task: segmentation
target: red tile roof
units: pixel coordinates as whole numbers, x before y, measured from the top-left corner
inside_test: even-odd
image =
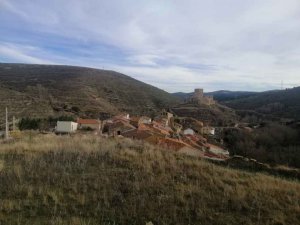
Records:
[[[77,123],[82,124],[100,124],[100,121],[95,119],[83,119],[79,118],[78,120],[77,118]]]
[[[193,147],[182,141],[171,138],[161,138],[159,141],[159,143],[160,145],[172,148],[176,150],[178,150],[184,147],[188,147],[193,148]]]

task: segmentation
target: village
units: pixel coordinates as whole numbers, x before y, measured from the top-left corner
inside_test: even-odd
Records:
[[[165,148],[190,155],[217,160],[226,160],[229,156],[229,152],[218,146],[208,143],[207,139],[203,136],[212,136],[215,134],[214,128],[206,126],[205,128],[203,125],[201,130],[197,132],[190,128],[183,129],[182,125],[174,121],[174,115],[171,113],[164,110],[160,115],[153,119],[146,116],[131,116],[128,114],[121,114],[106,120],[101,121],[96,119],[86,119],[78,118],[76,122],[70,121],[57,121],[57,125],[55,129],[56,134],[70,134],[82,131],[89,131],[96,135],[109,138],[109,137],[120,138],[130,138],[136,140],[141,140],[151,144],[158,145]]]
[[[136,140],[140,140],[154,145],[158,145],[164,148],[189,155],[220,161],[225,160],[229,158],[229,152],[221,147],[208,142],[207,137],[214,138],[215,134],[215,127],[205,126],[202,122],[198,121],[197,129],[195,130],[190,127],[186,127],[176,122],[173,114],[164,110],[160,114],[160,115],[152,119],[146,116],[131,116],[126,113],[121,114],[105,120],[85,118],[78,118],[74,121],[57,121],[55,128],[50,130],[57,135],[78,135],[76,134],[94,135],[105,138],[128,138]],[[12,138],[18,134],[17,124],[18,120],[13,119],[12,126],[8,123],[6,131],[0,133],[3,136],[7,139]]]
[[[131,115],[125,112],[115,115],[108,116],[104,119],[86,116],[82,117],[76,117],[65,115],[55,118],[51,117],[47,119],[29,118],[16,119],[15,116],[11,116],[11,121],[8,120],[8,112],[6,107],[6,124],[0,124],[0,128],[5,127],[5,131],[0,131],[0,140],[2,136],[6,140],[19,139],[22,135],[22,130],[26,131],[38,130],[38,133],[45,134],[54,134],[60,136],[95,136],[101,138],[108,138],[119,139],[126,138],[140,141],[161,147],[164,149],[187,155],[206,159],[217,162],[231,163],[233,162],[238,164],[243,163],[252,166],[253,163],[260,167],[264,164],[258,162],[254,159],[241,156],[235,154],[231,156],[224,144],[224,132],[229,131],[244,132],[251,133],[255,129],[259,128],[260,124],[250,127],[248,123],[237,122],[231,125],[223,126],[213,126],[207,121],[204,122],[188,116],[180,117],[170,110],[164,109],[159,113],[152,117],[141,115]],[[217,104],[213,97],[204,95],[203,89],[195,89],[193,94],[184,100],[185,104],[200,106],[212,106]]]
[[[127,113],[125,113],[103,120],[92,118],[78,118],[71,120],[57,120],[55,128],[51,130],[51,131],[58,135],[70,135],[83,134],[95,135],[106,138],[128,138],[136,140],[140,140],[154,145],[158,145],[164,148],[189,155],[205,158],[218,161],[222,161],[229,158],[229,151],[221,147],[220,141],[207,141],[216,139],[216,128],[210,126],[200,121],[195,120],[196,126],[191,126],[191,124],[185,120],[187,119],[179,120],[170,112],[166,110],[162,110],[160,114],[153,118],[146,116],[132,116]],[[212,97],[207,97],[203,95],[203,89],[195,89],[194,95],[187,101],[195,102],[198,104],[216,104]],[[11,133],[15,133],[17,120],[13,116],[13,120],[10,125],[7,121],[6,131],[2,132],[2,136],[9,136],[8,132],[12,126]]]

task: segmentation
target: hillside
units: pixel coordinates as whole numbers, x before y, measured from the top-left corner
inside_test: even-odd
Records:
[[[0,64],[0,106],[8,106],[11,115],[18,117],[23,117],[27,116],[36,117],[46,117],[52,115],[69,114],[94,117],[102,117],[108,114],[114,114],[124,111],[135,114],[144,114],[149,115],[161,109],[177,103],[177,99],[168,93],[150,85],[143,83],[123,74],[112,71],[70,66],[44,65],[12,64]],[[3,113],[1,113],[1,121],[3,117]]]
[[[300,119],[300,87],[279,91],[270,91],[259,93],[255,95],[248,97],[223,102],[224,104],[237,110],[251,110],[257,113],[268,115],[274,117],[282,117],[289,118]]]
[[[250,225],[257,224],[282,225],[299,224],[300,218],[300,184],[296,181],[289,181],[257,173],[250,173],[217,166],[197,158],[193,158],[177,154],[170,151],[127,139],[103,139],[94,137],[40,136],[30,135],[22,140],[0,145],[0,191],[1,195],[0,208],[0,224],[40,224],[87,224],[91,225],[112,224],[145,224],[150,221],[155,225],[168,225],[172,224],[181,225],[191,224],[214,225]]]
[[[231,100],[238,99],[255,95],[257,94],[257,92],[239,91],[231,91],[221,90],[219,91],[209,92],[205,93],[205,95],[209,95],[215,97],[213,98],[219,102],[221,102]],[[183,100],[193,95],[193,93],[188,93],[179,92],[171,94]]]
[[[188,117],[196,119],[201,121],[205,123],[206,124],[213,126],[230,126],[235,123],[238,119],[237,115],[236,115],[234,110],[220,104],[208,105],[203,104],[201,105],[190,103],[183,103],[175,106],[171,108],[171,111],[176,115],[180,117]]]

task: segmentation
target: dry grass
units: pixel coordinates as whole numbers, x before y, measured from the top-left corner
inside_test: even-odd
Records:
[[[288,181],[261,174],[248,173],[230,169],[223,168],[195,158],[174,154],[143,143],[126,139],[116,140],[91,137],[68,137],[29,135],[21,140],[14,142],[0,145],[0,194],[0,224],[95,224],[145,224],[150,220],[154,225],[169,224],[226,224],[249,225],[256,224],[271,225],[300,224],[300,186],[299,182]]]

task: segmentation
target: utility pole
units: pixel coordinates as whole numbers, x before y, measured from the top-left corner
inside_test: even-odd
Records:
[[[6,126],[5,135],[5,139],[8,139],[9,137],[9,131],[8,116],[8,111],[6,106],[6,124],[5,122]]]
[[[13,131],[17,130],[16,129],[15,122],[16,122],[15,117],[14,115],[13,117]]]

